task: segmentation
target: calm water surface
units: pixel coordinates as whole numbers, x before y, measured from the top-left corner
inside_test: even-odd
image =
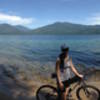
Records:
[[[9,36],[5,35],[1,35],[0,38],[0,55],[1,57],[0,59],[4,64],[4,60],[7,59],[11,61],[12,61],[15,59],[16,62],[16,59],[21,61],[21,60],[25,59],[26,63],[27,62],[29,61],[34,63],[36,61],[40,63],[41,64],[50,62],[55,63],[56,59],[60,52],[60,47],[62,44],[66,44],[70,49],[69,55],[72,57],[74,63],[77,64],[82,64],[89,67],[96,67],[100,68],[100,35],[73,35],[75,36],[69,35],[61,35],[63,36],[57,35],[59,36],[53,35],[26,35],[16,36],[11,35]]]

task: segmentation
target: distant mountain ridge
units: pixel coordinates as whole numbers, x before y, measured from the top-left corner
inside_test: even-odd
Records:
[[[17,35],[24,34],[25,34],[29,31],[31,30],[27,28],[26,28],[23,26],[15,26],[8,24],[0,24],[0,34],[3,35],[14,34],[15,35],[19,34]]]
[[[81,35],[86,34],[100,34],[100,25],[86,25],[76,24],[65,22],[57,22],[49,25],[48,25],[35,29],[30,29],[26,27],[19,25],[15,26],[7,24],[0,24],[0,34],[6,35],[7,34],[12,34],[16,35],[19,34],[17,35],[24,34],[22,35],[27,34],[31,35],[33,34],[38,34],[36,35],[41,34],[47,35],[45,34],[53,35],[57,35],[66,34],[70,35],[73,34],[71,35],[79,34],[83,34]]]
[[[28,28],[20,25],[16,25],[15,27],[19,30],[26,32],[30,31],[31,29]]]
[[[100,34],[100,25],[88,25],[74,24],[66,22],[56,22],[56,23],[49,25],[39,28],[36,29],[31,31],[31,33],[36,34],[52,34],[50,35],[55,34],[74,34],[72,35],[77,34]]]

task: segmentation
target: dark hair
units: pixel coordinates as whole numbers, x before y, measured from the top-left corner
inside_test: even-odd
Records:
[[[69,47],[65,47],[67,48],[61,48],[61,51],[64,52],[68,52],[69,51]]]
[[[69,48],[65,48],[67,49],[63,49],[62,53],[59,55],[60,61],[60,68],[63,69],[64,67],[64,60],[66,56],[66,52],[67,54],[69,50]]]

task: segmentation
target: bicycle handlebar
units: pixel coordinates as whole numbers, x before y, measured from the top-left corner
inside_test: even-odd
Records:
[[[94,74],[92,73],[96,71],[96,69],[94,67],[92,68],[88,68],[84,70],[83,69],[81,73],[83,73],[84,78],[83,76],[82,80],[85,80],[88,74],[89,75]],[[51,76],[51,78],[56,79],[57,78],[57,74],[56,73],[52,73]]]

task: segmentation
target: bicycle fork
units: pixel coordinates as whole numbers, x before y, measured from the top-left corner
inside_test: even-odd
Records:
[[[83,80],[82,83],[83,90],[86,96],[89,97],[90,92],[88,90],[85,86],[86,86],[86,84]]]

